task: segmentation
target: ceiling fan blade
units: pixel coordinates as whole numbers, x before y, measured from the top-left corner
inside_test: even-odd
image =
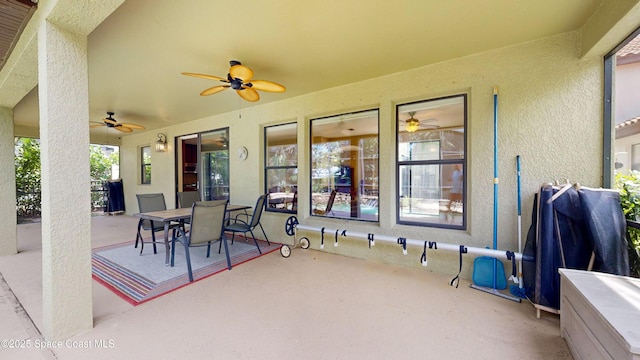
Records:
[[[204,74],[194,73],[186,72],[181,73],[184,75],[202,78],[214,80],[217,80],[226,82],[227,80],[224,78],[216,76]]]
[[[222,91],[225,90],[231,86],[227,85],[218,85],[213,87],[212,87],[205,90],[200,93],[201,96],[205,96],[214,94]]]
[[[93,124],[95,125],[90,125],[90,128],[96,128],[106,126],[105,124]]]
[[[263,80],[253,80],[255,81],[251,81],[252,87],[253,88],[257,90],[265,91],[270,92],[285,92],[286,88],[282,85],[274,82]]]
[[[253,76],[253,71],[249,68],[240,64],[235,65],[231,66],[229,73],[233,78],[238,78],[244,81],[244,82],[248,82]]]
[[[133,130],[131,128],[119,126],[116,126],[115,129],[120,131],[123,132],[132,132]]]
[[[244,99],[251,102],[255,102],[259,100],[260,96],[256,90],[250,87],[246,87],[246,88],[239,90],[237,90],[238,95],[242,97]]]
[[[123,127],[125,127],[133,129],[143,130],[146,128],[140,125],[134,124],[122,123],[124,124],[119,124]]]
[[[104,121],[104,122],[109,124],[113,124],[114,125],[118,123],[115,120],[106,118],[102,120]]]

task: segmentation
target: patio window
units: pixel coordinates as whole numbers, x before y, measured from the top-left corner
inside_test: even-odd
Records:
[[[229,128],[223,128],[202,133],[199,134],[199,162],[198,166],[200,173],[202,199],[206,201],[213,200],[230,199],[229,158]]]
[[[632,172],[640,170],[640,134],[640,104],[638,100],[640,89],[637,85],[640,78],[640,27],[633,32],[604,57],[604,97],[603,148],[604,152],[603,161],[603,187],[608,188],[615,188],[620,177],[630,175],[638,177]]]
[[[269,194],[267,206],[267,211],[274,211],[292,213],[297,212],[297,164],[298,160],[297,137],[297,123],[289,123],[273,126],[265,127],[264,131],[265,145],[265,193]]]
[[[465,166],[466,162],[466,94],[400,105],[396,106],[397,120],[397,223],[402,224],[441,227],[460,229],[466,229],[466,192],[467,186]]]
[[[142,146],[141,149],[141,184],[151,184],[151,146]]]
[[[378,109],[321,118],[311,120],[311,215],[378,222],[378,177],[379,161],[378,144],[379,114]]]

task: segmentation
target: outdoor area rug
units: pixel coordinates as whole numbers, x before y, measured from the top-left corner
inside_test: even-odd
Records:
[[[183,244],[176,244],[175,261],[174,267],[165,266],[165,248],[163,244],[157,244],[157,254],[153,254],[152,244],[147,244],[142,255],[139,255],[140,248],[134,248],[132,241],[124,243],[93,249],[92,258],[92,273],[94,279],[108,288],[125,300],[135,306],[190,284],[188,277]],[[224,249],[218,254],[218,242],[212,244],[210,257],[206,259],[206,247],[193,247],[189,249],[193,272],[194,282],[198,281],[228,269]],[[229,240],[229,250],[231,261],[233,267],[261,256],[251,238],[245,242],[245,238],[236,236],[234,244]],[[272,243],[269,247],[265,241],[257,240],[263,255],[278,250],[281,244]]]

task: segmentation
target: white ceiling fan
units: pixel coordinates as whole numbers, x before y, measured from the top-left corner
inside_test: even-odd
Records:
[[[423,120],[419,120],[413,117],[416,112],[408,112],[410,118],[405,121],[405,130],[410,133],[415,132],[420,129],[438,129],[440,125],[433,124],[429,124],[437,121],[437,119],[433,118]]]

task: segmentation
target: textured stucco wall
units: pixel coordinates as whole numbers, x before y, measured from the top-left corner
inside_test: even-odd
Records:
[[[15,180],[13,128],[13,111],[5,107],[0,107],[0,168],[3,169],[0,173],[0,216],[3,226],[3,235],[0,239],[0,256],[17,254],[17,229],[12,225],[17,223],[17,217],[15,203],[16,193]]]
[[[568,179],[595,188],[601,185],[602,139],[602,68],[600,59],[579,60],[580,35],[569,33],[516,46],[495,50],[366,81],[242,110],[242,117],[236,112],[211,117],[163,129],[169,139],[184,134],[229,126],[231,157],[231,203],[252,205],[263,190],[262,171],[262,129],[263,125],[297,120],[299,135],[299,220],[306,225],[336,228],[479,247],[492,246],[493,183],[493,86],[499,86],[499,248],[517,250],[516,215],[517,210],[515,156],[522,156],[523,221],[525,234],[530,222],[533,196],[543,182]],[[469,96],[468,141],[468,230],[460,231],[395,225],[395,105],[411,101],[467,92]],[[308,217],[308,136],[309,118],[371,108],[380,108],[380,224]],[[136,213],[135,193],[161,191],[171,200],[174,193],[174,153],[153,154],[153,185],[137,186],[138,146],[155,141],[155,132],[124,137],[122,147],[122,169],[128,213]],[[365,241],[359,240],[352,243],[342,241],[339,248],[324,250],[417,267],[422,249],[410,249],[408,258],[393,246],[377,246],[370,252]],[[455,274],[457,270],[457,254],[437,251],[430,258],[430,269]],[[284,223],[288,215],[264,214],[268,233],[274,241],[293,242],[284,233]],[[241,145],[249,149],[249,157],[244,163],[236,159],[235,151]],[[311,233],[312,247],[318,248],[319,234]],[[471,260],[465,263],[465,276],[469,275]]]
[[[88,94],[87,47],[86,37],[67,32],[49,23],[42,23],[38,38],[39,57],[38,61],[42,180],[42,244],[43,334],[47,340],[62,340],[93,327],[91,261],[91,224],[90,193],[79,189],[86,189],[89,182],[89,155]]]

